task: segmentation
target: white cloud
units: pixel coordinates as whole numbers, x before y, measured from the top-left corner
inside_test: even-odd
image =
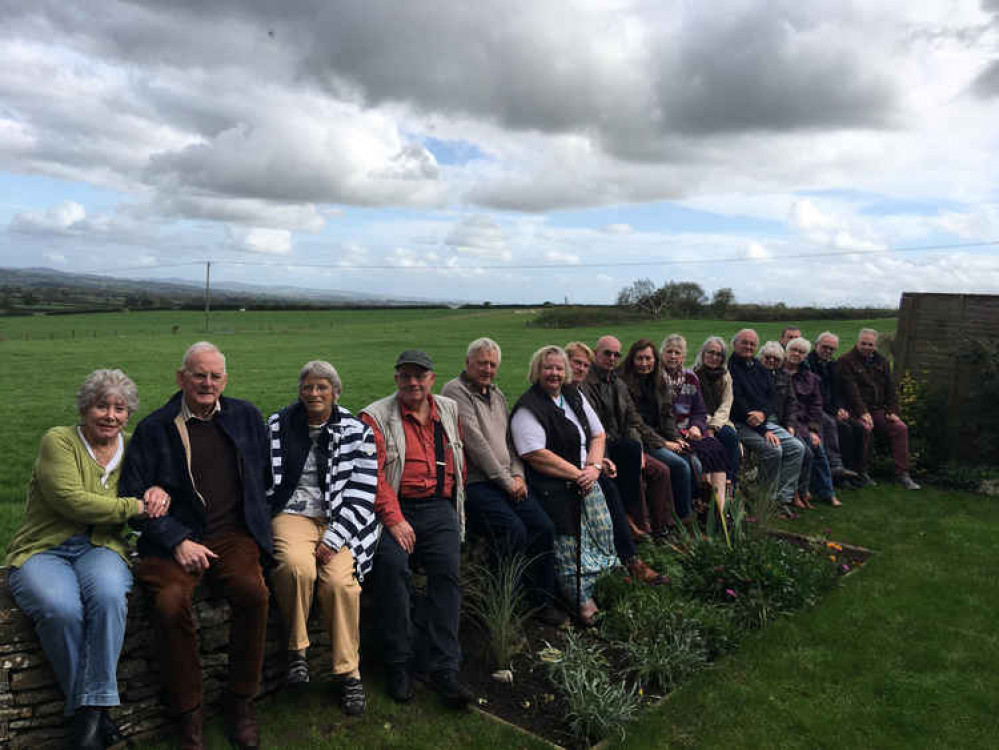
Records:
[[[29,211],[17,213],[10,222],[9,229],[14,232],[32,234],[65,233],[80,225],[86,219],[86,212],[83,206],[73,201],[66,201],[50,207],[43,213]]]
[[[55,265],[66,265],[67,261],[66,256],[60,253],[48,252],[42,254],[43,261]]]
[[[235,226],[228,226],[226,233],[226,246],[231,249],[239,251],[252,253],[285,255],[290,253],[292,249],[291,233],[284,230],[255,227],[251,228]]]
[[[473,215],[462,220],[453,227],[445,240],[445,244],[461,254],[483,260],[511,261],[512,254],[508,247],[505,233],[501,226],[491,217],[484,215]]]

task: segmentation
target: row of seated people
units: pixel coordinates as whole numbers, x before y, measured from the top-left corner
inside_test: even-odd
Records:
[[[207,341],[189,347],[176,374],[179,392],[139,423],[130,441],[122,430],[138,406],[137,388],[121,370],[95,370],[77,393],[80,425],[53,428],[44,435],[29,486],[24,521],[8,547],[9,585],[18,604],[31,617],[66,699],[71,748],[105,748],[121,738],[106,709],[119,703],[116,675],[132,573],[123,532],[127,522],[140,530],[134,574],[150,592],[165,694],[179,723],[181,748],[203,748],[200,669],[192,593],[203,577],[222,592],[234,609],[224,716],[228,737],[238,748],[260,746],[253,699],[259,688],[268,603],[273,592],[288,635],[288,682],[308,682],[306,621],[315,594],[331,637],[334,680],[344,713],[363,714],[366,699],[359,672],[360,590],[370,580],[388,675],[388,693],[400,703],[411,699],[413,670],[428,674],[430,685],[450,704],[463,707],[472,696],[458,679],[459,563],[465,524],[492,538],[497,556],[525,551],[533,560],[525,580],[541,620],[561,622],[565,605],[585,624],[597,614],[591,588],[600,572],[620,562],[646,584],[663,580],[639,558],[634,539],[650,533],[667,539],[678,522],[690,526],[696,476],[705,478],[720,506],[737,475],[738,441],[749,428],[771,446],[770,433],[779,430],[776,401],[760,422],[735,370],[756,348],[755,332],[740,331],[727,369],[724,341],[712,336],[701,348],[693,371],[684,370],[685,341],[669,336],[659,351],[648,339],[635,342],[621,368],[621,344],[607,335],[592,350],[582,344],[542,347],[531,359],[528,388],[508,416],[506,399],[495,384],[501,348],[488,338],[469,345],[464,371],[435,396],[433,360],[423,351],[406,350],[395,361],[396,392],[362,409],[360,420],[337,403],[342,385],[333,365],[319,360],[306,363],[299,375],[298,400],[265,421],[251,403],[222,395],[228,375],[223,354]],[[411,558],[417,558],[428,575],[428,606],[412,617],[409,584]],[[862,425],[898,424],[894,409],[861,404],[849,418]],[[846,366],[833,367],[833,392],[853,395]],[[271,562],[268,587],[262,563]],[[857,366],[872,368],[870,353]]]

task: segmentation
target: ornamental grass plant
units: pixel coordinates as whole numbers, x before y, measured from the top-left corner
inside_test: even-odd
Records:
[[[475,563],[464,567],[462,584],[464,608],[487,635],[490,655],[496,669],[509,669],[514,655],[525,647],[524,624],[531,614],[522,580],[532,560],[521,554],[501,557],[495,564]]]

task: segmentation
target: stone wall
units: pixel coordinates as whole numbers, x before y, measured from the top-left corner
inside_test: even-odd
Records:
[[[30,621],[16,606],[7,586],[5,567],[0,569],[0,750],[27,748],[38,750],[64,747],[63,698]],[[146,596],[137,583],[130,599],[126,635],[117,673],[122,704],[111,712],[124,734],[133,739],[161,737],[171,732],[170,719],[159,697],[160,683]],[[214,598],[204,586],[198,589],[195,598],[204,681],[205,710],[208,715],[216,713],[226,677],[228,636],[231,613],[224,599]],[[269,621],[261,695],[272,692],[280,686],[284,671],[285,649],[278,611],[272,603]],[[330,673],[329,643],[314,609],[309,625],[310,637],[309,661],[313,677],[322,677]]]

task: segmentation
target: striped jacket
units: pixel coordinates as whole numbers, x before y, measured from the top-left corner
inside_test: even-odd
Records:
[[[358,580],[362,580],[371,568],[373,556],[381,529],[374,512],[374,501],[377,484],[377,455],[372,429],[337,404],[324,430],[320,433],[317,444],[328,457],[324,471],[319,472],[320,488],[329,522],[322,541],[336,551],[347,545],[354,557]],[[270,416],[268,423],[271,441],[271,459],[273,485],[269,493],[272,516],[280,513],[295,490],[312,444],[309,438],[307,414],[299,401]]]

